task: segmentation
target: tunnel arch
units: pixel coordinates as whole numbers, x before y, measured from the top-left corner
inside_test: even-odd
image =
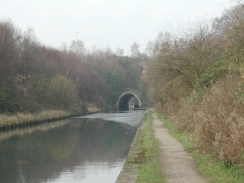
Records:
[[[125,110],[129,110],[129,102],[132,97],[135,97],[137,99],[138,103],[138,107],[140,107],[142,105],[141,98],[140,100],[141,96],[140,93],[136,90],[132,89],[128,89],[122,93],[119,97],[116,103],[118,109],[122,111]]]

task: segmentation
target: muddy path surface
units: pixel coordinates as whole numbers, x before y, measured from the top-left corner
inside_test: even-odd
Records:
[[[153,127],[155,135],[159,142],[160,150],[160,160],[162,167],[162,172],[165,179],[167,183],[206,183],[208,182],[198,171],[193,159],[184,149],[181,143],[170,135],[168,131],[164,126],[163,121],[162,123],[154,111],[152,114],[153,118]]]

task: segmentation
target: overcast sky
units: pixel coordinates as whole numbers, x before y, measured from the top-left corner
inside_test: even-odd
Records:
[[[126,56],[130,54],[130,46],[136,41],[140,46],[140,51],[143,52],[149,40],[154,40],[159,31],[170,30],[170,26],[174,28],[178,26],[177,25],[195,21],[196,17],[201,18],[205,17],[208,19],[220,16],[224,9],[231,7],[230,0],[0,0],[0,20],[10,18],[14,24],[24,31],[28,28],[34,29],[36,36],[40,42],[48,46],[59,48],[62,43],[70,44],[73,40],[78,38],[84,42],[86,48],[91,49],[95,44],[97,48],[106,48],[108,45],[114,52],[119,47],[124,50]],[[77,31],[81,33],[76,34]]]

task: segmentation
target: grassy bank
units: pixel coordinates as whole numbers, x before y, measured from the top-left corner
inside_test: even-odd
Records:
[[[158,142],[155,137],[152,125],[152,117],[151,112],[149,112],[146,119],[146,125],[145,129],[141,132],[141,140],[137,143],[140,147],[140,152],[137,157],[136,160],[139,164],[139,168],[138,166],[139,173],[137,181],[138,183],[142,182],[149,182],[160,183],[164,182],[162,177],[161,170],[161,166],[158,159],[159,157],[160,150],[159,149]]]
[[[10,115],[0,114],[0,125],[12,123],[17,122],[31,121],[36,120],[40,120],[47,119],[55,117],[66,116],[70,115],[70,113],[65,111],[59,110],[47,110],[37,113],[18,113]]]
[[[73,114],[67,111],[61,110],[45,110],[38,113],[17,113],[9,115],[5,114],[0,114],[0,131],[6,131],[20,128],[24,128],[37,125],[44,123],[46,123],[67,119],[75,116],[82,115],[86,115],[99,112],[105,111],[97,108],[88,108],[88,110],[86,111],[81,111],[80,113],[74,114],[73,112]]]
[[[184,146],[186,150],[187,150],[191,153],[195,160],[198,167],[202,174],[209,178],[212,182],[219,183],[243,183],[244,181],[244,166],[240,165],[230,165],[228,161],[222,161],[218,159],[213,155],[215,154],[206,153],[202,153],[198,150],[196,141],[194,141],[194,136],[193,138],[192,134],[188,134],[179,130],[175,127],[173,123],[166,119],[163,114],[159,113],[158,112],[158,116],[159,116],[161,121],[163,121],[166,127],[172,135],[173,136],[179,140]]]
[[[24,122],[29,121],[42,120],[54,118],[71,115],[71,113],[63,110],[42,110],[44,111],[33,113],[17,113],[9,115],[5,114],[0,114],[0,125],[2,125],[17,122]],[[94,113],[102,111],[102,110],[96,107],[88,107],[87,109],[87,113]]]
[[[161,166],[158,159],[160,151],[159,152],[158,142],[154,136],[154,132],[152,126],[152,116],[150,111],[144,118],[142,123],[142,127],[138,128],[137,133],[133,142],[131,146],[131,150],[129,155],[125,163],[124,168],[121,173],[125,175],[120,175],[116,183],[127,182],[135,182],[128,178],[134,175],[129,175],[132,174],[138,174],[136,182],[139,183],[153,182],[154,183],[163,183],[164,181],[161,172]]]

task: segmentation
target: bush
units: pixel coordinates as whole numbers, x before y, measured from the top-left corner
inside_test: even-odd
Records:
[[[78,96],[76,88],[76,86],[72,80],[65,77],[66,76],[59,75],[57,76],[52,78],[48,88],[47,95],[47,100],[50,101],[52,106],[55,106],[65,108],[69,107],[72,104],[77,100]]]
[[[7,88],[3,88],[0,92],[0,113],[13,113],[19,111],[20,108],[18,103],[15,100],[15,95],[10,91],[11,90]]]
[[[169,119],[180,129],[187,132],[191,132],[198,138],[194,140],[199,143],[199,149],[204,152],[214,153],[220,160],[224,160],[227,167],[234,165],[236,163],[243,163],[244,145],[244,127],[243,123],[244,119],[244,105],[240,102],[240,98],[236,98],[237,92],[242,92],[242,88],[241,84],[243,81],[232,76],[226,76],[218,80],[213,87],[206,89],[199,102],[195,101],[189,105],[186,101],[182,101],[180,110],[175,114],[169,115]]]
[[[215,62],[214,61],[213,65],[209,66],[203,74],[201,74],[200,78],[196,81],[195,88],[195,89],[200,90],[204,87],[209,87],[211,84],[212,83],[216,82],[223,74],[227,72],[226,65],[226,63],[222,60],[220,60]]]

